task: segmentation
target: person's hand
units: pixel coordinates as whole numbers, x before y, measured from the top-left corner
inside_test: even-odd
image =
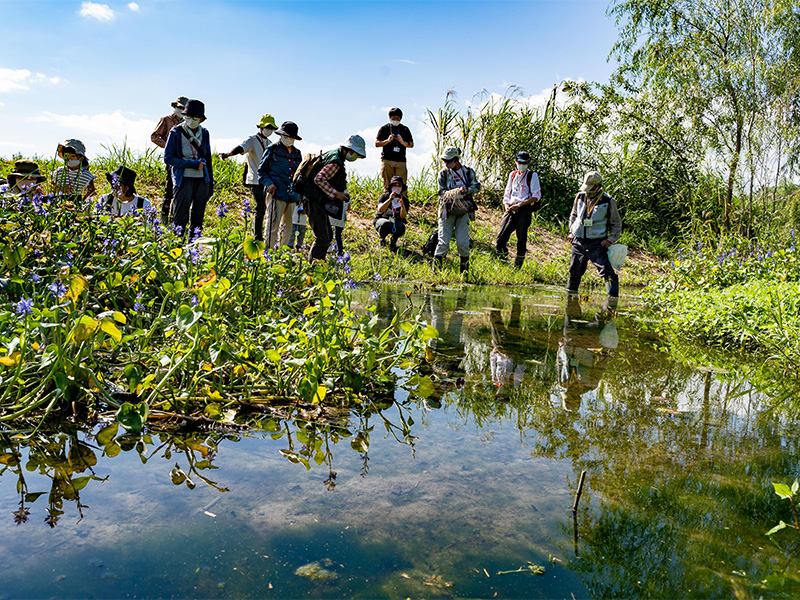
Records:
[[[340,192],[336,191],[334,194],[334,198],[338,200],[345,201],[349,199],[349,195],[345,192]]]
[[[230,155],[227,153],[219,153],[219,155],[218,155],[221,160],[226,160]]]
[[[205,160],[201,158],[200,163],[199,170],[204,171],[205,169]]]
[[[607,240],[603,240],[601,243],[602,246],[607,249],[608,248],[612,245],[612,243],[606,239]]]
[[[467,189],[463,186],[459,188],[459,192],[463,194],[465,194],[467,193]]]
[[[572,233],[569,233],[567,236],[567,241],[570,242],[572,241],[574,237]]]
[[[270,184],[265,190],[266,193],[268,194],[272,194],[275,192],[276,188],[275,184]]]
[[[405,145],[405,143],[401,135],[398,134],[394,136],[397,141],[402,145]]]
[[[395,134],[390,134],[388,141],[390,142],[396,139],[396,138]]]

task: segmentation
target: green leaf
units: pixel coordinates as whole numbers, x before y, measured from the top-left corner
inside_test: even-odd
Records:
[[[174,485],[180,485],[188,479],[186,474],[176,462],[174,469],[171,470],[170,475],[171,480]]]
[[[178,309],[176,319],[176,323],[179,329],[183,331],[188,331],[191,327],[197,323],[202,316],[202,311],[195,311],[189,305],[182,304]]]
[[[84,488],[92,478],[91,476],[82,477],[76,478],[71,481],[73,487],[76,492]]]
[[[125,401],[120,407],[116,414],[117,422],[129,431],[138,432],[142,430],[149,414],[149,408],[146,402],[142,402],[134,406],[134,405]]]
[[[97,443],[101,446],[106,446],[113,440],[117,433],[119,428],[119,423],[112,423],[99,431],[95,438]]]
[[[772,482],[775,489],[775,493],[784,499],[788,499],[792,498],[793,494],[791,489],[785,484]]]
[[[280,363],[281,359],[281,354],[277,350],[270,348],[265,353],[267,359],[272,362],[276,363]]]
[[[792,484],[791,491],[793,495],[797,493],[800,488],[800,482],[798,482],[798,479],[795,479],[794,483]]]
[[[247,236],[243,243],[243,250],[246,257],[251,260],[257,259],[264,251],[266,247],[265,242],[261,241],[256,241],[253,236]]]
[[[769,536],[787,527],[788,526],[784,521],[780,521],[779,524],[774,527],[765,534],[765,535]]]

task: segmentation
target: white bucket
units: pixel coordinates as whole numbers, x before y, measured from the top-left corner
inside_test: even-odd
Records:
[[[622,244],[613,244],[608,249],[608,257],[611,264],[615,271],[622,269],[626,258],[628,249],[626,245]]]

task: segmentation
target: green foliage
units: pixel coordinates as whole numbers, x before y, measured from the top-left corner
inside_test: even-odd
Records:
[[[798,518],[796,504],[795,500],[800,489],[800,483],[796,478],[791,487],[782,483],[772,483],[775,493],[782,499],[789,500],[794,516],[794,524],[787,523],[782,520],[774,527],[765,534],[769,536],[787,527],[791,528],[800,533],[800,523],[798,523]]]

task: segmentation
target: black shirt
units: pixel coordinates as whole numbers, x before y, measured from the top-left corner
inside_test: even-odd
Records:
[[[388,123],[379,128],[377,136],[377,141],[384,141],[388,139],[391,134],[400,135],[406,144],[414,142],[410,131],[405,125],[401,124],[395,127]],[[400,144],[397,140],[395,140],[382,147],[381,159],[385,160],[400,162],[406,162],[406,147]]]

